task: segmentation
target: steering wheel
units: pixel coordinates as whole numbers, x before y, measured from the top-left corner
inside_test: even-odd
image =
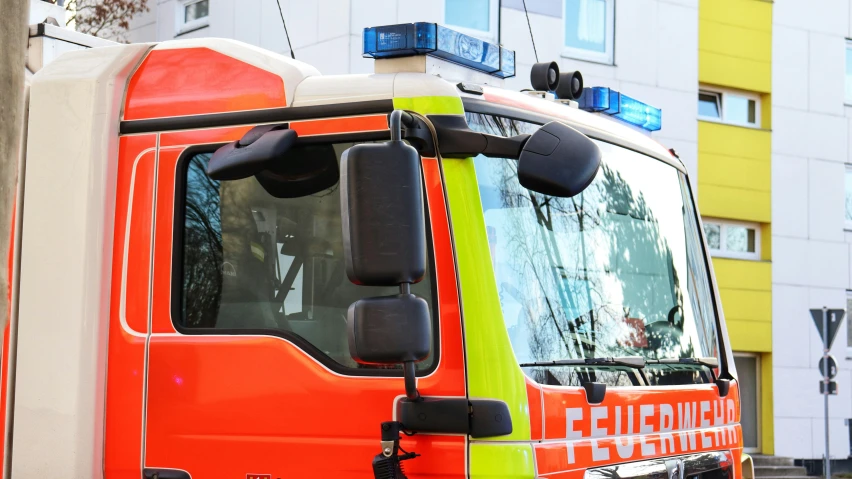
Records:
[[[680,305],[676,305],[672,308],[671,308],[667,315],[668,321],[672,326],[676,325],[675,320],[675,316],[679,310],[680,312],[681,320],[683,320],[683,309]]]

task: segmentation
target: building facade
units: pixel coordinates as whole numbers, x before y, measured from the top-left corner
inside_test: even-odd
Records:
[[[847,39],[852,35],[850,3],[846,1],[802,2],[779,0],[774,3],[772,19],[772,84],[771,99],[772,121],[772,270],[774,374],[775,453],[781,456],[821,458],[824,450],[823,407],[818,385],[820,376],[816,366],[824,348],[807,312],[808,308],[845,308],[850,288],[850,220],[852,216],[852,184],[848,167],[852,160],[848,144],[850,127],[849,88],[851,78]],[[838,395],[830,398],[830,442],[832,459],[841,460],[850,457],[848,418],[852,418],[852,357],[849,351],[851,329],[845,321],[831,351],[838,364]]]
[[[773,453],[772,295],[771,200],[771,75],[772,3],[761,0],[701,0],[699,5],[698,48],[698,169],[697,184],[699,207],[703,217],[708,244],[710,249],[742,389],[742,421],[744,446],[751,452]]]
[[[824,446],[818,362],[823,347],[807,310],[820,307],[845,308],[852,286],[852,151],[849,145],[852,113],[852,46],[852,8],[846,0],[577,0],[279,0],[258,0],[150,0],[151,11],[132,20],[129,41],[140,42],[209,36],[233,38],[287,55],[291,53],[281,16],[286,22],[294,56],[315,66],[324,74],[373,73],[373,61],[361,57],[363,27],[418,21],[439,22],[516,51],[517,76],[506,81],[507,89],[529,88],[529,69],[534,62],[556,60],[563,71],[581,70],[587,86],[606,85],[664,110],[663,129],[652,136],[677,152],[689,170],[701,210],[743,390],[743,436],[748,451],[804,459],[821,458]],[[831,351],[838,360],[838,395],[831,397],[831,455],[836,461],[850,458],[850,431],[845,421],[852,417],[852,329],[844,326]]]

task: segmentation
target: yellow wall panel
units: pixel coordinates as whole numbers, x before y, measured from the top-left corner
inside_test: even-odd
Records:
[[[771,61],[771,31],[757,30],[750,27],[744,27],[704,20],[699,21],[699,50],[716,53],[733,57],[765,62]]]
[[[768,131],[772,128],[771,120],[772,116],[771,113],[771,106],[772,102],[771,93],[765,93],[761,95],[761,116],[761,128]]]
[[[742,260],[714,257],[712,259],[714,270],[717,278],[717,284],[720,289],[741,289],[761,291],[771,291],[771,263],[766,262]]]
[[[736,351],[761,352],[771,352],[771,323],[765,322],[744,321],[735,319],[729,320],[726,317],[726,324],[731,344],[732,349]]]
[[[772,2],[757,0],[700,0],[699,5],[699,19],[767,31],[771,31],[772,25]]]
[[[727,156],[748,158],[758,160],[771,161],[771,132],[767,130],[729,125],[706,121],[698,121],[698,140],[699,162],[701,153],[708,153]]]
[[[771,222],[771,193],[767,192],[704,184],[701,183],[699,177],[699,188],[698,201],[701,214],[705,216],[757,222]]]
[[[771,188],[771,165],[769,161],[756,160],[738,157],[734,157],[703,153],[698,164],[698,177],[699,185],[705,184],[769,192]]]
[[[771,132],[761,129],[741,127],[706,121],[699,121],[698,150],[698,197],[701,213],[706,216],[762,222],[771,222]]]
[[[761,407],[760,414],[761,418],[760,425],[761,433],[760,443],[761,454],[770,455],[774,454],[774,428],[773,421],[774,417],[773,408],[773,404],[772,361],[772,354],[765,353],[761,355],[761,393],[760,397]]]
[[[771,224],[767,223],[761,224],[761,255],[760,259],[763,261],[770,261],[772,258],[771,228]]]
[[[756,0],[704,0],[699,2],[699,82],[764,93],[771,93],[771,59],[772,3]]]
[[[771,92],[771,62],[739,58],[699,49],[699,82],[752,91],[766,93]]]
[[[719,292],[722,302],[724,312],[727,320],[740,320],[764,322],[771,322],[771,292],[745,289],[730,289],[720,288]]]

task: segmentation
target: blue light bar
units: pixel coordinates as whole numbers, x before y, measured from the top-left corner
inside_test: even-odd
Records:
[[[613,116],[633,125],[640,127],[648,131],[657,131],[661,129],[661,109],[656,108],[606,87],[592,87],[584,90],[578,102],[581,109],[593,112],[598,112]]]
[[[430,55],[450,61],[502,78],[515,76],[515,52],[455,31],[433,23],[414,23],[365,28],[363,35],[363,56],[370,58],[386,58],[422,55]]]

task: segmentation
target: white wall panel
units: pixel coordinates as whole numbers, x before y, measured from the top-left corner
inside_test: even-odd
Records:
[[[808,32],[804,30],[778,25],[774,25],[772,36],[772,50],[783,54],[772,55],[772,102],[776,105],[803,110],[808,108],[809,71],[808,66],[809,57]]]
[[[844,240],[843,232],[845,209],[845,166],[841,163],[813,159],[808,161],[808,210],[809,214],[808,231],[810,239],[834,241],[840,242]]]
[[[804,88],[800,87],[800,91],[808,93],[810,111],[825,113],[833,115],[843,115],[844,111],[845,66],[845,41],[843,35],[826,35],[812,31],[809,35],[809,69],[808,74],[809,84]]]
[[[774,154],[772,158],[771,172],[772,178],[771,200],[772,204],[772,234],[778,236],[807,238],[808,234],[809,189],[808,172],[808,160],[804,158]]]

